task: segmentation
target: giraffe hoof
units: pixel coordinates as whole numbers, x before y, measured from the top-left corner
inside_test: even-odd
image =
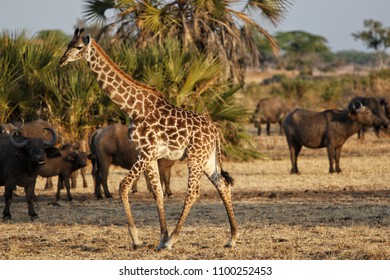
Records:
[[[172,246],[170,246],[165,244],[161,245],[161,243],[156,249],[156,251],[161,251],[166,250],[170,251],[172,250]]]
[[[156,247],[156,251],[169,250],[169,251],[172,250],[172,242],[171,244],[168,239],[167,241],[164,237],[160,242],[157,248]]]
[[[231,248],[235,247],[236,243],[236,240],[228,240],[230,241],[226,244],[225,245],[224,247],[227,248]]]
[[[146,244],[146,242],[143,242],[139,244],[133,244],[133,250],[136,250],[141,248],[145,246]]]

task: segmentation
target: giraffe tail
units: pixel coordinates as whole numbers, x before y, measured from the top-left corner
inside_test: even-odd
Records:
[[[234,184],[234,180],[229,174],[227,171],[221,170],[221,174],[222,176],[225,180],[227,184],[228,185],[232,185]]]
[[[222,149],[219,135],[218,135],[216,143],[217,149],[216,149],[218,161],[218,163],[221,169],[221,175],[224,179],[227,185],[232,185],[234,184],[234,180],[229,174],[227,171],[223,170],[222,165]]]

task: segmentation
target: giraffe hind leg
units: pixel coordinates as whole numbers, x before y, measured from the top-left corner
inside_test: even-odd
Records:
[[[228,217],[230,225],[231,233],[231,237],[225,247],[234,247],[239,236],[237,225],[233,209],[231,194],[231,186],[234,181],[232,177],[230,177],[229,173],[223,170],[222,169],[220,174],[215,164],[215,160],[208,162],[210,163],[206,166],[205,173],[209,179],[216,188],[222,200],[226,210]]]
[[[189,159],[188,164],[188,187],[187,192],[184,203],[183,210],[174,230],[173,231],[166,242],[160,242],[160,243],[157,249],[159,250],[164,249],[171,249],[173,244],[177,241],[180,232],[191,209],[193,205],[198,199],[200,195],[199,184],[200,178],[202,174],[203,169],[201,164],[196,161]]]

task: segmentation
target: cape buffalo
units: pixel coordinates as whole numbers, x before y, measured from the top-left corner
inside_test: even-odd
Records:
[[[39,119],[29,122],[25,123],[23,119],[20,121],[14,121],[10,123],[4,123],[0,125],[0,134],[6,134],[11,135],[14,131],[18,135],[31,138],[40,138],[45,141],[49,141],[53,137],[50,133],[46,128],[53,129],[52,125],[45,120]],[[47,178],[45,186],[45,189],[52,189],[53,184],[51,178]]]
[[[282,123],[283,119],[288,112],[287,106],[285,102],[282,98],[278,97],[271,97],[269,98],[264,98],[259,101],[257,105],[253,116],[252,117],[252,122],[254,122],[254,126],[258,129],[257,134],[261,136],[261,124],[266,124],[267,135],[270,135],[270,125],[274,123],[279,123],[280,128],[278,133],[282,134]]]
[[[87,188],[88,184],[86,178],[86,166],[82,167],[78,170],[76,170],[72,173],[70,185],[72,189],[76,189],[77,187],[77,183],[78,171],[80,170],[81,175],[83,183],[83,188]],[[82,144],[82,143],[78,141],[74,141],[74,142],[65,144],[60,148],[69,151],[83,152],[85,154],[86,150]]]
[[[106,127],[96,130],[91,136],[89,141],[91,154],[89,156],[92,162],[92,174],[94,178],[95,188],[95,195],[97,199],[101,199],[102,197],[100,190],[102,185],[106,197],[112,197],[109,191],[107,181],[110,165],[113,164],[129,170],[136,161],[137,157],[137,153],[134,147],[131,143],[128,136],[128,126],[121,124],[113,124]],[[160,159],[158,162],[161,184],[165,186],[165,193],[168,197],[173,194],[170,189],[170,174],[174,161],[164,159]],[[136,182],[133,186],[133,192],[137,191]]]
[[[58,149],[52,146],[55,144],[57,137],[55,131],[50,128],[44,128],[52,134],[52,138],[51,141],[45,141],[40,138],[28,138],[21,136],[15,136],[13,132],[11,136],[7,135],[0,135],[0,185],[5,185],[5,207],[3,213],[3,217],[7,219],[11,219],[10,207],[12,200],[13,192],[16,188],[17,185],[25,188],[26,198],[28,206],[28,214],[32,220],[38,216],[35,211],[33,205],[34,190],[37,176],[38,176],[39,169],[45,162],[45,154],[49,157],[58,154]]]
[[[386,99],[384,98],[370,97],[365,97],[359,96],[352,99],[351,102],[359,102],[370,109],[374,115],[378,117],[381,121],[379,125],[374,127],[376,133],[379,133],[380,128],[382,127],[386,129],[387,129],[390,123],[389,117],[388,115],[389,107]],[[364,140],[364,136],[365,128],[363,128],[358,131],[358,138],[362,140]]]
[[[320,112],[298,109],[287,115],[283,123],[283,127],[286,137],[290,152],[291,164],[292,162],[291,174],[299,174],[297,163],[298,156],[302,146],[310,148],[327,148],[329,163],[329,173],[341,172],[339,164],[341,150],[343,145],[348,138],[365,126],[377,126],[381,124],[381,120],[372,113],[370,109],[359,102],[350,102],[348,110],[328,110]],[[335,160],[335,169],[333,167]]]
[[[72,150],[68,150],[67,146],[60,148],[58,157],[49,157],[45,158],[45,164],[41,166],[38,174],[42,177],[46,177],[58,176],[56,199],[59,200],[60,198],[60,191],[65,184],[68,199],[70,202],[73,198],[70,192],[70,179],[74,171],[86,166],[87,157],[86,153]]]

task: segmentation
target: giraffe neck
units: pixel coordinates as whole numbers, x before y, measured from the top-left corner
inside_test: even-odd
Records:
[[[92,41],[87,62],[90,68],[97,80],[100,86],[109,97],[120,109],[128,114],[131,119],[144,116],[152,111],[155,107],[157,102],[160,101],[165,102],[163,95],[154,88],[148,86],[136,81],[123,71],[116,65],[96,42],[94,39]]]

